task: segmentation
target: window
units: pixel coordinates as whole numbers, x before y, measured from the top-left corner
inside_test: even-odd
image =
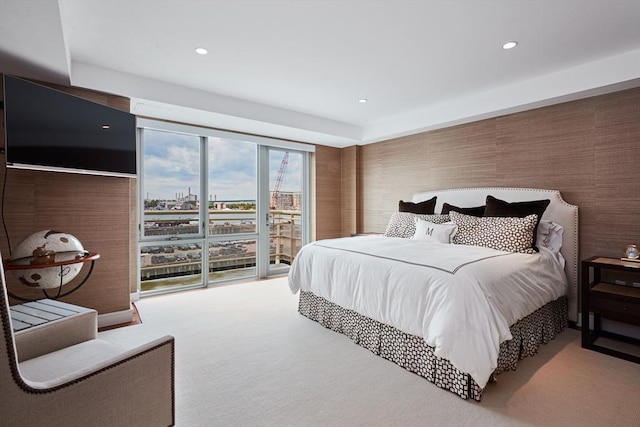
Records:
[[[257,276],[257,241],[258,237],[257,218],[257,153],[258,147],[255,143],[227,138],[208,137],[208,190],[209,200],[207,213],[208,217],[209,273],[209,282]]]
[[[202,284],[202,254],[200,237],[202,233],[199,211],[201,138],[196,136],[145,128],[142,134],[142,148],[143,168],[141,169],[142,219],[140,255],[140,278],[142,291],[155,291],[178,286],[198,286]]]
[[[140,135],[139,195],[140,217],[140,264],[140,291],[144,294],[211,285],[235,279],[285,273],[300,247],[307,240],[308,168],[309,156],[312,146],[201,128],[139,119]]]

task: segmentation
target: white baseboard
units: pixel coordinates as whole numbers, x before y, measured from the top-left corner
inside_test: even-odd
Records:
[[[133,319],[133,308],[128,308],[130,309],[120,311],[101,314],[98,315],[98,328],[115,325],[125,323],[130,323]]]

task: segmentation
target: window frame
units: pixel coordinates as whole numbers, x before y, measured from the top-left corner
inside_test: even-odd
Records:
[[[269,187],[268,155],[263,154],[268,152],[270,148],[303,153],[302,204],[303,225],[301,236],[303,245],[310,241],[311,214],[310,209],[310,169],[311,153],[315,152],[315,145],[215,129],[193,125],[142,118],[137,118],[138,140],[138,170],[137,189],[138,193],[137,236],[137,296],[144,296],[170,292],[193,288],[214,287],[228,282],[285,273],[287,268],[271,269],[269,263],[269,233],[264,220],[269,214]],[[200,227],[199,234],[178,234],[173,238],[162,239],[168,245],[178,242],[190,243],[201,242],[201,280],[198,284],[173,287],[163,290],[155,290],[141,291],[141,269],[140,256],[142,247],[158,245],[160,239],[144,235],[144,145],[144,137],[145,129],[177,133],[200,137],[200,187],[198,195],[200,202],[198,217]],[[242,141],[255,143],[257,152],[256,159],[256,230],[252,233],[226,234],[213,234],[209,232],[208,203],[209,177],[209,148],[208,137]],[[218,241],[230,240],[256,240],[256,265],[255,274],[238,279],[234,278],[209,281],[209,244]]]

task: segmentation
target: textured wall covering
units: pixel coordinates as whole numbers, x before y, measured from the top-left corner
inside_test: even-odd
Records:
[[[341,178],[341,150],[337,148],[322,146],[317,146],[313,157],[312,176],[313,189],[314,197],[312,197],[312,221],[314,226],[312,228],[312,240],[318,240],[326,238],[339,237],[341,232],[341,203],[342,199]]]
[[[492,186],[558,189],[567,201],[580,207],[580,258],[596,255],[620,256],[623,245],[631,242],[640,243],[640,123],[640,87],[623,91],[400,138],[360,147],[358,173],[361,189],[356,202],[363,215],[355,227],[362,232],[383,232],[390,217],[400,199],[408,200],[415,192],[448,188]]]
[[[88,282],[76,292],[64,298],[64,301],[96,309],[100,313],[116,312],[129,309],[130,290],[136,283],[135,256],[136,239],[135,230],[136,194],[135,179],[11,169],[6,171],[4,157],[0,163],[0,180],[6,178],[6,190],[4,196],[4,216],[12,247],[32,233],[40,230],[51,229],[68,232],[76,236],[87,250],[100,253],[101,257],[96,263],[94,272]],[[62,88],[58,88],[100,103],[124,110],[129,112],[129,99],[75,88]],[[6,273],[9,290],[20,296],[42,298],[42,292],[31,290],[18,283],[11,273]],[[0,240],[0,250],[5,261],[9,259],[9,250],[4,231]],[[0,146],[4,146],[4,131],[0,135]],[[84,276],[87,266],[79,275]]]
[[[348,236],[352,233],[360,231],[357,228],[359,211],[358,210],[358,187],[360,180],[357,172],[359,169],[358,160],[361,146],[351,146],[342,150],[341,167],[342,196],[341,203],[342,214],[341,229],[341,236]]]

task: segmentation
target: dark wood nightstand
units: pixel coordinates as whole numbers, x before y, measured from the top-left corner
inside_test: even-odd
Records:
[[[605,336],[626,341],[640,346],[640,341],[632,338],[604,332],[601,329],[601,317],[633,325],[640,326],[640,288],[632,286],[603,282],[603,270],[613,276],[617,272],[623,272],[627,276],[633,276],[633,283],[640,283],[640,262],[624,261],[620,259],[604,257],[593,257],[582,262],[581,280],[582,306],[582,347],[628,360],[640,364],[640,357],[610,348],[598,345],[594,342],[601,336]],[[590,329],[589,315],[593,311],[593,330]]]

